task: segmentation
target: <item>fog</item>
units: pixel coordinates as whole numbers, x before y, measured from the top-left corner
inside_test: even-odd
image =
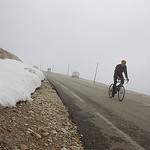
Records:
[[[113,81],[113,73],[116,65],[123,59],[127,60],[127,65],[130,82],[125,87],[130,90],[150,95],[150,81],[149,77],[150,71],[150,0],[70,0],[0,0],[0,47],[9,51],[16,55],[26,63],[33,66],[34,65],[39,66],[43,70],[50,68],[54,65],[53,71],[58,73],[67,74],[68,64],[70,64],[69,74],[71,75],[74,70],[80,72],[80,77],[93,80],[96,68],[96,64],[99,63],[96,81],[110,85]]]

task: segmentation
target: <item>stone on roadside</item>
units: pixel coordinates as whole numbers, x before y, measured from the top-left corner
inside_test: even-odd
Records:
[[[57,134],[57,131],[55,130],[50,131],[54,134]]]
[[[52,143],[52,138],[50,137],[46,140],[51,143]]]
[[[23,144],[21,144],[20,147],[21,150],[26,150],[27,148],[27,146]]]
[[[41,138],[42,138],[40,134],[36,133],[34,133],[36,137]]]
[[[12,117],[11,120],[14,121],[15,121],[15,117]]]
[[[39,138],[42,138],[41,135],[33,131],[32,129],[28,128],[28,131],[32,133],[34,133],[32,134]]]
[[[64,147],[60,150],[68,150],[68,149]]]
[[[43,144],[47,147],[50,146],[46,143]]]
[[[61,128],[61,131],[65,134],[69,133],[65,130],[67,129]]]
[[[48,132],[44,132],[43,135],[44,136],[48,136],[50,134]]]
[[[32,105],[30,104],[32,104],[32,100],[26,100],[26,104]]]

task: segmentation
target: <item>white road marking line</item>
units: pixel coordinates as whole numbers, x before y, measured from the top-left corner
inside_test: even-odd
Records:
[[[86,102],[82,99],[77,95],[75,93],[71,92],[72,94],[73,95],[82,102]]]
[[[54,81],[58,84],[61,84],[57,81]]]
[[[68,88],[59,82],[58,81],[54,81],[59,85],[61,86],[65,89],[69,89]]]
[[[84,100],[79,97],[79,96],[72,92],[71,91],[72,95],[73,95],[82,102],[86,102]],[[66,89],[68,89],[68,88],[57,81],[54,81],[61,86]]]
[[[69,89],[67,87],[61,84],[60,85],[65,89]]]
[[[135,141],[128,135],[119,129],[112,123],[106,118],[99,113],[96,112],[97,115],[101,118],[109,125],[121,135],[127,140],[125,141],[127,141],[132,144],[132,145],[136,147],[136,149],[141,150],[146,150],[144,148]]]

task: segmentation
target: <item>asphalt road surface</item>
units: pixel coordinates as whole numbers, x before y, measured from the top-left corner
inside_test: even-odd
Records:
[[[129,91],[127,91],[124,99],[122,102],[118,101],[117,96],[113,98],[108,98],[108,86],[100,83],[93,83],[92,81],[81,79],[72,78],[69,76],[59,74],[44,72],[48,80],[52,83],[63,102],[68,109],[70,117],[77,126],[79,133],[83,135],[81,139],[85,150],[146,150],[150,150],[150,96],[145,95]]]

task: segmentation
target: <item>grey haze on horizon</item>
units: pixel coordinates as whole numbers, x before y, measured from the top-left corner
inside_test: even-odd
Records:
[[[113,81],[113,74],[115,66],[123,59],[127,60],[128,73],[130,81],[128,85],[125,85],[127,89],[143,93],[150,95],[150,87],[149,89],[150,81],[149,77],[150,75],[150,0],[68,0],[0,0],[0,47],[16,55],[26,63],[33,66],[34,65],[40,66],[46,70],[49,66],[50,68],[54,65],[54,72],[66,74],[68,65],[70,63],[70,76],[73,71],[79,71],[82,78],[93,80],[96,67],[96,64],[99,63],[97,78],[97,81],[107,84],[111,84]]]

